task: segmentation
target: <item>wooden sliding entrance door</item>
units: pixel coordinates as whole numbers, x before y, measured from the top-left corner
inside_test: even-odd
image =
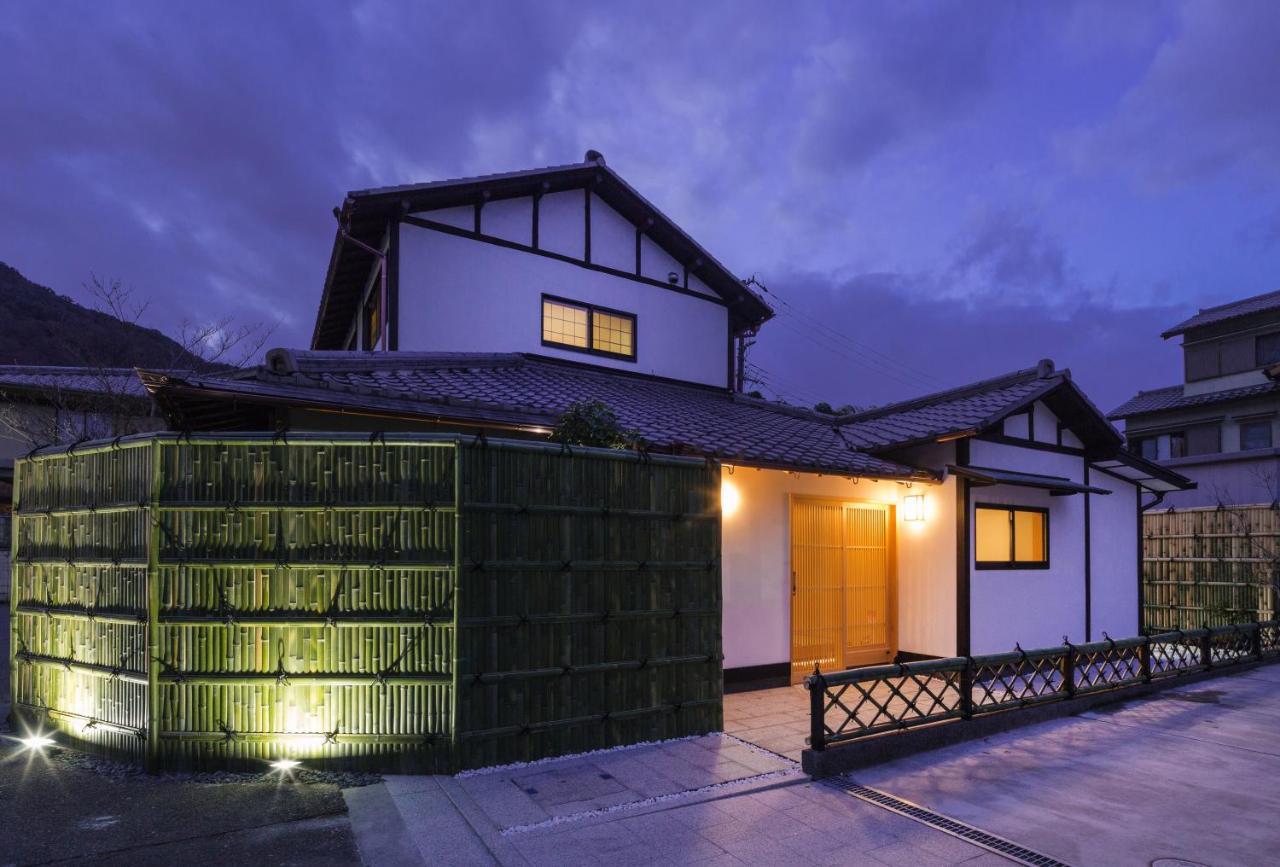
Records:
[[[886,505],[828,499],[795,497],[791,498],[792,642],[791,679],[794,684],[812,672],[815,664],[828,671],[892,661],[897,652],[892,510]]]

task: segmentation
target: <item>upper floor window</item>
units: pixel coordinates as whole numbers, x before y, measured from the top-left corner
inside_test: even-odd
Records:
[[[636,317],[632,314],[592,305],[544,295],[542,299],[542,341],[545,345],[631,360],[636,359]]]
[[[1192,426],[1187,429],[1185,435],[1185,455],[1190,456],[1213,454],[1221,452],[1221,443],[1220,438],[1221,428],[1220,424],[1212,423]]]
[[[1154,461],[1158,459],[1158,439],[1155,437],[1143,437],[1130,440],[1130,451],[1140,456],[1145,459]]]
[[[1246,421],[1239,423],[1240,450],[1246,450],[1272,448],[1272,423],[1270,419]]]
[[[1280,333],[1258,335],[1255,340],[1255,360],[1258,367],[1280,362]]]
[[[1048,538],[1048,509],[1014,506],[978,505],[975,509],[975,564],[978,569],[1029,569],[1049,567]]]

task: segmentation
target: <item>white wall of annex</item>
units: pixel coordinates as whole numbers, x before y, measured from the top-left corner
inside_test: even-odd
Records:
[[[1092,640],[1099,640],[1105,630],[1113,639],[1138,635],[1140,624],[1138,601],[1138,561],[1139,545],[1138,490],[1136,486],[1097,470],[1091,470],[1088,484],[1113,491],[1108,495],[1090,495],[1091,579]]]
[[[550,258],[403,223],[401,233],[399,346],[402,350],[474,352],[531,352],[591,364],[719,386],[727,382],[728,313],[724,305]],[[634,362],[543,346],[541,342],[541,297],[544,293],[622,310],[637,315],[637,358]],[[577,233],[580,243],[584,233],[579,192]],[[543,198],[544,210],[553,194]],[[546,222],[540,219],[540,236]]]
[[[1059,421],[1056,415],[1041,402],[1037,401],[1033,406],[1032,411],[1034,415],[1034,437],[1037,442],[1056,444],[1058,437],[1057,428]]]
[[[971,487],[970,544],[970,615],[971,653],[981,654],[1011,651],[1016,643],[1027,649],[1060,645],[1064,635],[1076,643],[1084,643],[1084,559],[1085,555],[1083,495],[1053,497],[1045,490],[1004,485]],[[979,503],[1035,506],[1049,509],[1050,569],[977,569],[974,555],[972,510]],[[1064,477],[1079,482],[1083,480],[1083,457],[976,440],[970,442],[971,465]]]
[[[896,507],[899,649],[944,657],[955,652],[955,482],[938,485],[914,485],[911,489],[891,481],[850,480],[842,477],[738,467],[730,474],[727,467],[722,478],[738,490],[739,508],[723,519],[722,537],[724,666],[728,668],[785,663],[791,659],[790,495],[809,495],[886,503]],[[898,507],[905,494],[923,493],[926,498],[926,521],[903,522]]]

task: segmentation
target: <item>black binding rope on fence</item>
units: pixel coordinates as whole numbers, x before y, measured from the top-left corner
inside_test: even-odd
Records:
[[[182,683],[186,681],[185,673],[176,668],[170,661],[158,656],[151,657],[161,666],[161,674],[172,679],[175,683]]]
[[[323,745],[337,745],[340,732],[340,723],[331,731],[324,733]]]
[[[339,577],[336,583],[328,605],[324,612],[327,626],[336,626],[338,613],[338,603],[343,586],[345,582],[348,570],[344,568],[339,570]]]
[[[242,739],[241,735],[224,721],[220,720],[217,725],[222,734],[225,743],[233,743]]]
[[[276,685],[285,686],[289,685],[289,673],[286,668],[285,663],[285,653],[284,640],[283,637],[278,640],[278,658],[275,676]]]
[[[395,673],[406,656],[409,652],[416,644],[421,637],[422,633],[418,633],[409,640],[396,658],[387,666],[378,672],[375,676],[376,681],[379,686],[384,686],[388,683],[388,679],[391,674]]]

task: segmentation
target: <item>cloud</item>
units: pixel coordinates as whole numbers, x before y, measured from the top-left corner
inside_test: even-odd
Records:
[[[1059,367],[1069,367],[1077,381],[1105,412],[1140,390],[1176,383],[1181,379],[1178,346],[1160,340],[1158,332],[1185,315],[1182,307],[1152,306],[1124,309],[1086,301],[1054,312],[1037,305],[987,303],[973,304],[961,299],[907,297],[902,284],[913,279],[895,274],[866,274],[838,282],[820,274],[791,274],[780,281],[791,298],[803,298],[802,316],[784,308],[776,321],[765,325],[750,356],[771,381],[763,390],[796,403],[827,402],[865,406],[888,403],[1031,366],[1042,358],[1052,358]],[[836,337],[822,324],[834,324],[845,338]]]
[[[1280,113],[1275,110],[1276,91],[1280,84],[1280,10],[1272,0],[1241,0],[1225,6],[1195,2],[1181,3],[1177,33],[1160,45],[1140,79],[1128,90],[1102,122],[1062,138],[1080,169],[1134,178],[1150,190],[1162,190],[1235,169],[1274,183],[1280,176]]]
[[[280,343],[307,344],[333,237],[331,210],[347,190],[577,161],[589,146],[603,150],[611,165],[732,268],[755,274],[856,337],[874,320],[887,353],[923,354],[900,336],[933,318],[959,317],[975,333],[1005,319],[1031,329],[1039,312],[1058,324],[1148,308],[1156,286],[1172,306],[1252,290],[1280,265],[1280,247],[1248,222],[1274,209],[1274,183],[1222,189],[1223,178],[1245,165],[1261,177],[1280,151],[1271,106],[1275,17],[1262,6],[1196,4],[1151,12],[1097,2],[1037,7],[1008,1],[805,5],[748,2],[608,4],[316,0],[302,5],[135,2],[122,7],[19,4],[0,19],[0,117],[5,120],[5,160],[0,163],[0,259],[62,292],[74,294],[91,272],[119,278],[153,300],[153,325],[171,328],[183,319],[281,319]],[[1018,366],[1037,353],[1018,341],[981,340],[967,348],[973,365],[928,357],[948,372]],[[1180,182],[1183,196],[1154,199],[1113,175]],[[806,356],[806,337],[779,324],[761,339]],[[853,296],[873,298],[876,311],[848,303]]]

